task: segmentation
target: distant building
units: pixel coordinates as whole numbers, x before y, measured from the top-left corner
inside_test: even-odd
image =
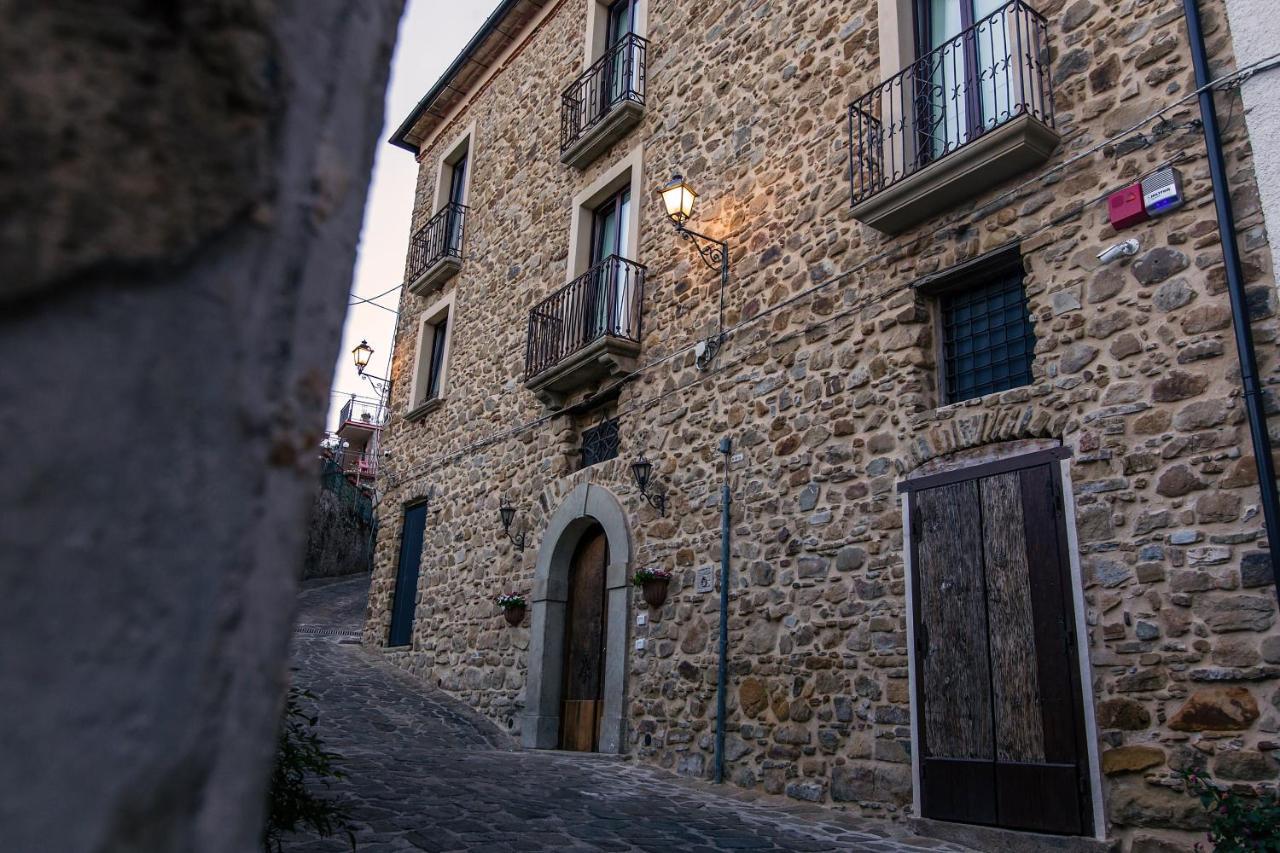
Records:
[[[340,411],[337,428],[327,443],[327,450],[341,471],[359,486],[373,489],[378,468],[379,438],[383,428],[383,411],[380,401],[369,400],[352,395]]]

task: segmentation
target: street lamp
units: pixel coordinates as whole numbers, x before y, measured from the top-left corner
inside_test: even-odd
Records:
[[[653,465],[642,453],[631,465],[633,477],[642,496],[664,517],[666,513],[667,495],[665,491],[650,490],[652,471]]]
[[[677,174],[659,191],[665,205],[667,214],[678,226],[691,217],[694,204],[697,194],[681,175]]]
[[[372,347],[368,344],[367,340],[362,340],[352,351],[356,369],[359,374],[363,375],[364,371],[367,366],[374,351]]]
[[[511,527],[514,521],[516,513],[516,509],[504,496],[500,502],[500,518],[504,532],[518,550],[524,550],[526,543],[526,531],[521,530],[518,536],[511,534]]]
[[[718,352],[725,338],[724,312],[725,294],[730,275],[729,247],[726,241],[718,240],[687,228],[685,223],[691,218],[697,194],[681,174],[676,174],[659,191],[667,215],[674,225],[677,234],[680,238],[692,243],[707,266],[712,269],[718,269],[720,277],[719,312],[718,332],[704,340],[696,359],[698,367],[704,370],[708,368]]]
[[[366,340],[362,340],[352,351],[354,363],[358,374],[373,386],[379,397],[379,403],[382,404],[384,395],[386,398],[385,403],[390,404],[390,380],[366,372],[367,366],[374,351]]]

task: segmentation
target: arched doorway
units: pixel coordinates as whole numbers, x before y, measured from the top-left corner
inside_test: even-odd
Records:
[[[608,540],[602,527],[595,525],[583,534],[571,563],[566,607],[560,747],[567,750],[595,752],[599,749],[600,723],[603,709],[605,644],[607,617],[606,573]]]
[[[624,721],[632,548],[628,522],[617,498],[607,489],[584,482],[566,496],[547,524],[538,553],[531,604],[531,628],[524,712],[520,740],[527,749],[592,748],[603,753],[622,753],[625,740]],[[572,648],[581,638],[583,650],[591,648],[585,603],[577,608],[585,627],[573,632],[574,579],[583,583],[582,600],[600,601],[598,656],[599,689],[585,680],[572,691],[588,697],[574,696],[566,689],[572,673],[565,670],[576,665]],[[572,712],[592,722],[587,728],[590,746],[577,746],[588,742],[586,736],[577,741],[583,726],[572,722],[573,744],[564,738],[567,702],[595,702],[594,707],[572,706]],[[592,565],[592,574],[574,572],[578,561]],[[596,584],[603,584],[599,599],[595,595]],[[582,657],[586,664],[595,664],[589,657]]]

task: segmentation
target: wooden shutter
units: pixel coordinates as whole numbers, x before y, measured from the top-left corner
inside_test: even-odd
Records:
[[[392,618],[388,642],[388,646],[403,646],[411,643],[418,580],[424,539],[428,505],[424,503],[405,509],[402,527],[401,542],[395,590],[392,605]]]
[[[1054,465],[1043,464],[1012,470],[999,470],[964,479],[942,476],[911,493],[913,583],[923,811],[924,817],[1062,834],[1085,834],[1090,826],[1086,758],[1064,536]]]

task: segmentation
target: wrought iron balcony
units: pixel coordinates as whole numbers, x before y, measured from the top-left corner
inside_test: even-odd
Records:
[[[382,407],[380,402],[367,400],[354,395],[345,403],[340,411],[339,422],[339,428],[348,423],[365,426],[369,429],[380,428],[382,419]]]
[[[633,33],[629,33],[612,46],[566,89],[562,95],[561,161],[582,169],[638,122],[643,112],[645,97],[647,40]]]
[[[410,292],[423,296],[434,287],[442,284],[460,269],[466,219],[469,207],[456,203],[448,203],[411,237],[407,279]]]
[[[631,371],[640,350],[643,289],[646,267],[615,255],[607,258],[554,293],[530,311],[526,355],[526,385],[550,405],[558,405],[566,394],[592,380]]]
[[[1013,0],[920,58],[851,104],[848,112],[851,192],[855,218],[893,234],[1048,158],[1060,139],[1055,129],[1046,19],[1021,0]]]

